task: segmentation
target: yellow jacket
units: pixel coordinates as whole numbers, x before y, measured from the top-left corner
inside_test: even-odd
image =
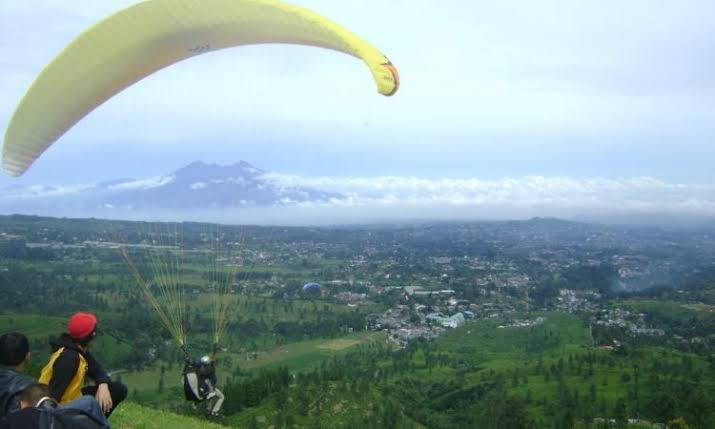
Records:
[[[53,351],[49,361],[42,371],[39,379],[40,383],[47,384],[50,388],[50,396],[62,404],[69,402],[80,397],[87,377],[93,379],[96,384],[107,383],[111,381],[109,377],[99,364],[89,352],[80,348],[66,333],[59,337],[50,341]]]
[[[81,390],[84,385],[84,381],[88,368],[87,360],[82,355],[78,353],[79,359],[79,363],[78,367],[66,388],[59,399],[55,397],[61,405],[83,396]],[[64,353],[65,349],[66,348],[62,347],[52,354],[48,363],[43,369],[38,382],[49,386],[52,383],[54,374],[54,366],[59,357]]]

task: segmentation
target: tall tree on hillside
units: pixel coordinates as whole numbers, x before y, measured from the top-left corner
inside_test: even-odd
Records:
[[[619,398],[616,403],[614,410],[614,415],[616,422],[616,428],[626,428],[628,424],[628,418],[627,407],[625,401],[621,398]]]

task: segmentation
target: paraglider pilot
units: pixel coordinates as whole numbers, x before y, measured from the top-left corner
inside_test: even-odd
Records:
[[[206,401],[207,412],[210,417],[219,417],[219,412],[223,404],[225,398],[222,392],[217,388],[218,384],[214,361],[207,355],[197,359],[187,359],[186,365],[184,369],[184,387],[186,400],[197,402]]]

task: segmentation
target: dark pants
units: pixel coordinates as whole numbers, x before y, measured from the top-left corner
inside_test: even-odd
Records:
[[[113,381],[108,384],[109,391],[112,401],[112,406],[111,410],[107,413],[105,413],[108,418],[111,414],[124,399],[126,399],[128,392],[127,388],[124,384],[120,382]],[[97,386],[87,386],[82,389],[82,395],[88,395],[95,396],[98,388]]]

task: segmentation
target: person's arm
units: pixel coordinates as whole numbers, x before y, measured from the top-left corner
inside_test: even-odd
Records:
[[[97,360],[89,353],[85,353],[85,358],[87,361],[88,366],[88,370],[87,375],[94,380],[97,385],[104,384],[110,384],[111,380],[107,373],[104,370]]]
[[[65,349],[55,361],[53,365],[53,372],[52,377],[49,383],[50,392],[50,396],[54,399],[59,402],[64,394],[70,383],[75,376],[79,366],[79,356],[77,352]]]
[[[84,355],[88,365],[88,369],[87,374],[94,380],[97,385],[97,390],[95,397],[101,409],[107,414],[111,412],[113,405],[109,388],[110,378],[96,359],[89,353],[85,353]]]

